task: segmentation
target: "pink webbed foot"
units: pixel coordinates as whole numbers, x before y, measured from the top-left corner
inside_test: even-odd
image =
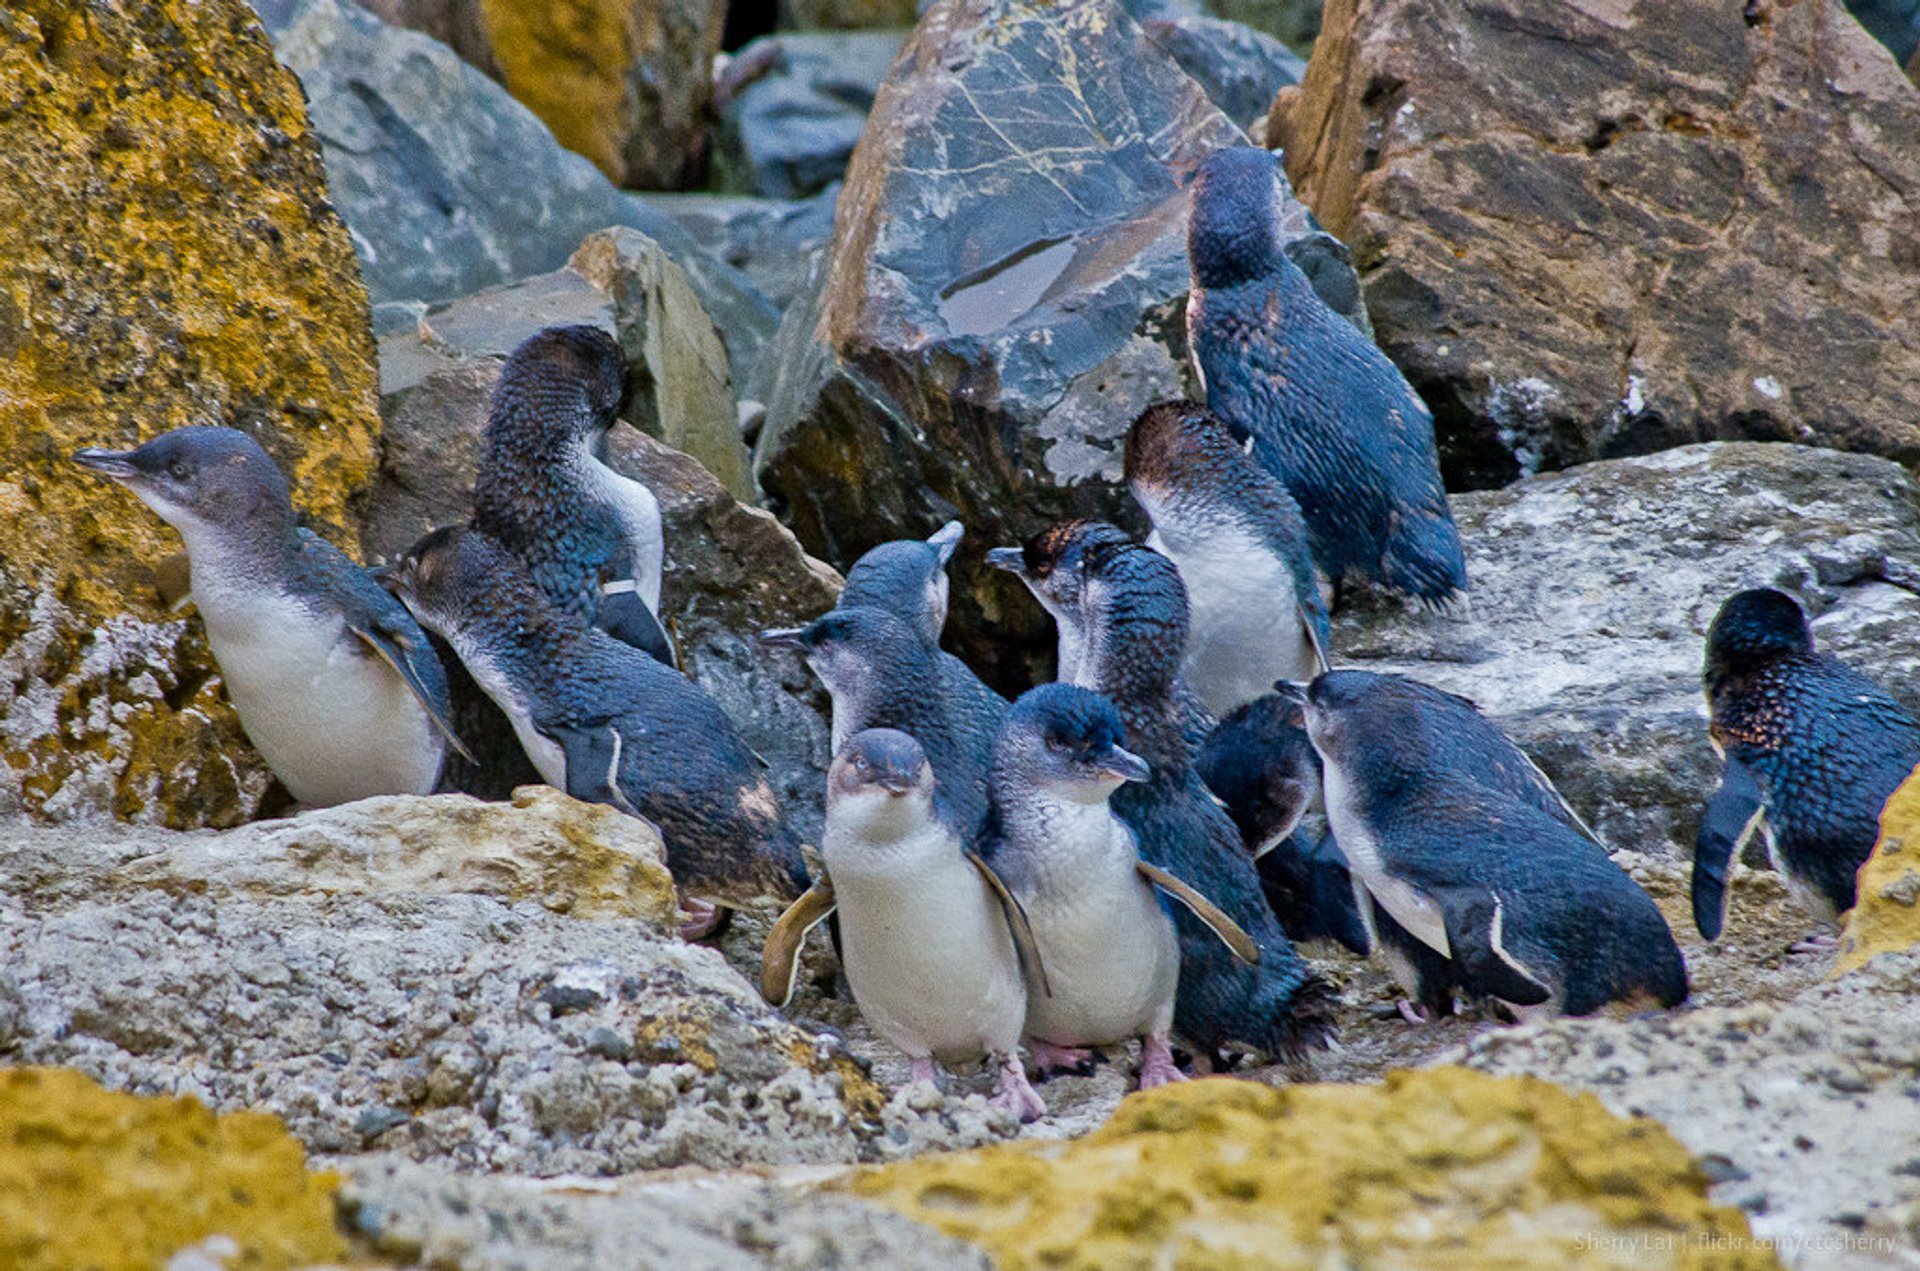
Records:
[[[994,1093],[989,1101],[990,1106],[1007,1110],[1023,1125],[1045,1116],[1046,1110],[1044,1103],[1029,1082],[1024,1065],[1016,1051],[993,1057],[997,1072]]]
[[[1423,1025],[1431,1022],[1432,1014],[1426,1007],[1414,1003],[1407,999],[1398,999],[1395,1004],[1397,1011],[1406,1022],[1415,1025]]]
[[[910,1080],[911,1084],[928,1083],[938,1086],[938,1067],[931,1057],[912,1058]]]
[[[1091,1048],[1055,1045],[1038,1039],[1029,1038],[1027,1044],[1036,1072],[1042,1079],[1059,1074],[1090,1076],[1094,1072],[1096,1053]]]
[[[679,932],[684,941],[693,942],[714,938],[724,933],[731,923],[732,911],[724,907],[683,895],[680,898],[680,907],[683,918]]]
[[[1817,931],[1789,946],[1788,952],[1794,954],[1808,954],[1831,955],[1837,952],[1839,945],[1839,938],[1836,932]]]
[[[1143,1037],[1142,1052],[1138,1088],[1142,1090],[1148,1090],[1187,1079],[1175,1063],[1169,1038],[1164,1033]]]

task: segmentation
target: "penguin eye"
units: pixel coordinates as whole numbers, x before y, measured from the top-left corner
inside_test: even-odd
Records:
[[[181,459],[174,459],[168,463],[168,473],[177,480],[186,480],[190,474],[189,466]]]

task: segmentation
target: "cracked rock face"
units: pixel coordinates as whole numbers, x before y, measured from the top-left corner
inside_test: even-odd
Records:
[[[1920,95],[1839,0],[1743,5],[1704,1],[1538,4],[1522,0],[1332,0],[1305,81],[1277,98],[1267,131],[1303,198],[1352,248],[1382,345],[1434,409],[1449,485],[1500,485],[1520,472],[1716,439],[1786,440],[1920,461],[1920,315],[1909,301],[1920,287]]]
[[[1184,344],[1186,198],[1179,181],[1205,154],[1246,138],[1131,18],[1107,1],[945,0],[928,10],[882,85],[840,197],[833,248],[815,288],[790,307],[770,354],[779,360],[755,467],[770,501],[810,550],[843,567],[878,541],[925,535],[957,515],[969,530],[954,569],[956,627],[968,632],[1020,588],[1001,577],[986,581],[980,555],[992,545],[1020,540],[1060,516],[1131,514],[1118,482],[1125,429],[1146,403],[1189,391]],[[1018,635],[1046,644],[1037,606],[1015,608]],[[1294,204],[1293,238],[1315,233],[1305,209]],[[1004,640],[972,650],[984,664],[1004,654]]]
[[[1701,677],[1705,632],[1725,598],[1744,587],[1778,586],[1798,596],[1812,618],[1817,645],[1876,679],[1912,708],[1920,709],[1920,599],[1912,590],[1920,557],[1920,483],[1887,460],[1796,446],[1713,442],[1531,478],[1502,490],[1453,496],[1452,505],[1468,554],[1470,615],[1446,617],[1417,611],[1376,595],[1360,594],[1335,619],[1334,658],[1342,664],[1406,674],[1473,699],[1527,749],[1611,846],[1690,858],[1704,804],[1719,780],[1720,764],[1710,749]]]

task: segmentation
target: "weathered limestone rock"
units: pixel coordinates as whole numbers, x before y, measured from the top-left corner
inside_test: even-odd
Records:
[[[1525,0],[1333,0],[1306,79],[1277,99],[1265,141],[1283,150],[1300,196],[1352,247],[1382,344],[1434,409],[1449,484],[1500,484],[1525,471],[1715,439],[1791,440],[1920,462],[1920,315],[1909,301],[1920,287],[1920,95],[1838,0],[1744,6],[1697,0],[1660,4],[1529,3]]]
[[[736,56],[745,65],[764,60],[768,66],[730,98],[722,108],[716,145],[716,165],[723,189],[782,199],[804,198],[840,181],[862,132],[877,91],[906,35],[902,30],[846,32],[791,32],[765,37],[744,47]]]
[[[1118,488],[1121,438],[1140,407],[1184,390],[1185,204],[1179,176],[1207,153],[1245,138],[1124,12],[1102,0],[942,0],[925,14],[881,89],[840,197],[833,247],[817,286],[789,309],[770,357],[777,370],[755,464],[768,498],[810,549],[843,567],[877,541],[924,534],[956,515],[968,526],[955,578],[956,629],[969,633],[1019,588],[980,567],[985,548],[1020,538],[1064,514],[1117,513],[1127,506]],[[1037,609],[1015,609],[1040,644]],[[1297,236],[1313,234],[1306,210],[1295,205]]]
[[[188,620],[162,613],[153,592],[154,565],[180,548],[176,535],[125,491],[72,465],[69,454],[83,444],[128,445],[178,425],[227,424],[253,432],[287,472],[314,527],[351,547],[350,503],[373,475],[378,432],[372,340],[346,230],[328,204],[325,177],[295,79],[276,65],[259,24],[242,0],[90,5],[22,0],[0,18],[0,404],[0,631],[0,806],[57,818],[103,814],[178,825],[235,823],[252,812],[270,780],[222,699],[203,637]]]
[[[1468,552],[1471,617],[1450,619],[1407,609],[1387,598],[1361,593],[1335,618],[1334,657],[1341,664],[1402,672],[1475,700],[1533,756],[1612,846],[1690,858],[1702,810],[1721,772],[1709,746],[1701,674],[1706,630],[1727,595],[1750,586],[1782,586],[1806,602],[1818,642],[1920,710],[1920,596],[1911,591],[1920,575],[1920,484],[1891,461],[1802,447],[1752,443],[1713,443],[1530,478],[1503,490],[1453,496],[1453,511]]]
[[[1285,1267],[1334,1264],[1601,1267],[1777,1268],[1772,1251],[1753,1246],[1743,1216],[1706,1201],[1707,1175],[1675,1138],[1654,1121],[1618,1119],[1595,1100],[1528,1077],[1492,1079],[1455,1068],[1391,1072],[1382,1086],[1309,1085],[1275,1089],[1227,1078],[1196,1081],[1129,1097],[1104,1127],[1073,1143],[1010,1145],[862,1170],[845,1188],[989,1250],[1004,1269],[1231,1265]]]
[[[587,235],[611,225],[634,227],[662,244],[681,267],[724,336],[735,382],[748,375],[779,314],[741,274],[702,252],[674,221],[617,190],[590,162],[558,146],[544,123],[503,88],[444,45],[422,34],[388,25],[347,0],[258,0],[280,59],[300,76],[323,147],[331,195],[351,229],[375,310],[375,330],[383,334],[411,326],[428,308],[494,285],[560,269]]]
[[[1873,852],[1858,874],[1858,902],[1846,919],[1835,974],[1856,969],[1880,954],[1920,948],[1920,779],[1910,778],[1891,797],[1881,815],[1881,834]]]
[[[708,108],[712,92],[712,62],[720,46],[726,6],[723,0],[561,0],[533,5],[510,0],[378,0],[367,5],[388,21],[418,29],[450,45],[461,57],[499,81],[548,125],[561,145],[588,158],[618,186],[677,190],[697,181],[704,166]]]
[[[217,1116],[191,1098],[145,1098],[105,1091],[78,1072],[18,1067],[0,1072],[0,1263],[20,1271],[172,1266],[174,1256],[202,1249],[207,1259],[190,1265],[281,1268],[344,1261],[350,1252],[334,1221],[335,1175],[307,1172],[301,1146],[275,1118],[248,1111]]]

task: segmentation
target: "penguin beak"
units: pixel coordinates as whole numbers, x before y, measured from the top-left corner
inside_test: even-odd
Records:
[[[940,567],[944,569],[952,557],[964,534],[964,528],[959,520],[950,520],[925,541],[937,550]]]
[[[991,567],[1023,577],[1026,573],[1023,550],[1018,547],[997,547],[986,552],[986,561]]]
[[[86,448],[75,452],[71,459],[79,465],[118,481],[127,481],[139,478],[142,474],[130,459],[130,452],[119,452],[96,448]]]
[[[1278,680],[1273,684],[1273,693],[1284,701],[1301,707],[1305,706],[1308,700],[1307,686],[1297,682]]]
[[[876,783],[893,795],[903,795],[913,790],[915,786],[914,774],[901,772],[887,771],[876,775]]]
[[[1103,770],[1123,781],[1144,782],[1151,778],[1151,767],[1145,759],[1117,745],[1110,748],[1102,763]]]
[[[764,629],[759,634],[759,640],[767,647],[805,652],[808,647],[804,637],[807,628],[801,627]]]

